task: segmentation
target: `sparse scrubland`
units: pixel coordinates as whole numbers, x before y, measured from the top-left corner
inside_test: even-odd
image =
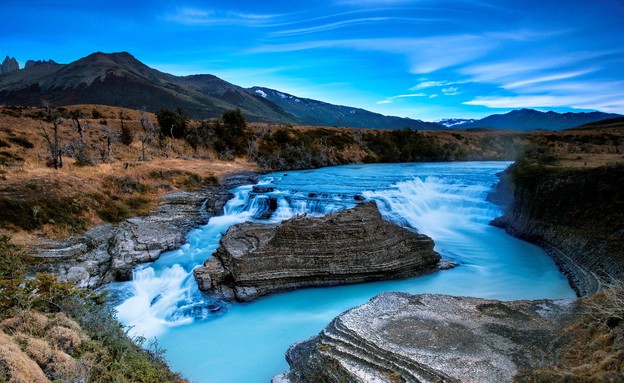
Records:
[[[78,290],[68,283],[58,282],[55,276],[48,274],[38,274],[34,279],[25,279],[30,260],[25,249],[10,242],[8,236],[0,236],[0,331],[0,382],[32,383],[63,382],[183,382],[180,376],[170,371],[163,358],[163,351],[157,343],[145,344],[145,339],[131,339],[127,337],[123,328],[116,320],[111,309],[105,306],[104,295],[88,290]]]
[[[104,304],[102,296],[61,283],[48,273],[26,280],[29,262],[28,247],[47,239],[58,239],[75,235],[104,222],[116,223],[133,216],[148,214],[163,195],[182,189],[197,189],[216,184],[223,175],[248,171],[277,171],[353,163],[476,160],[513,160],[524,152],[511,174],[517,184],[534,185],[556,175],[573,179],[588,174],[606,178],[612,173],[622,175],[624,130],[617,128],[545,132],[453,131],[377,130],[259,124],[247,125],[239,111],[227,112],[218,120],[188,120],[182,111],[162,110],[160,114],[90,104],[64,108],[0,107],[0,282],[0,381],[21,382],[73,381],[96,382],[153,382],[180,381],[180,377],[167,369],[157,344],[144,352],[129,339]],[[610,288],[582,301],[588,312],[569,327],[569,347],[564,347],[557,366],[524,373],[521,380],[531,382],[561,381],[566,382],[621,381],[624,373],[624,331],[622,285],[617,279]],[[595,193],[579,196],[564,196],[544,214],[574,224],[616,228],[610,235],[622,237],[621,192],[613,183],[596,183]],[[599,199],[597,214],[587,215],[595,206],[588,201]]]

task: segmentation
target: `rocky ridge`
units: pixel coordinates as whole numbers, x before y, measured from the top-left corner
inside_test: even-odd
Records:
[[[4,60],[0,65],[0,74],[8,73],[14,71],[19,70],[19,64],[16,59],[12,57],[6,56]]]
[[[485,383],[511,382],[522,370],[536,368],[552,363],[565,335],[562,330],[577,310],[573,300],[547,301],[525,301],[503,302],[485,299],[439,295],[413,295],[402,293],[382,293],[364,305],[351,309],[337,317],[318,335],[290,347],[286,356],[291,370],[273,378],[273,383],[354,382],[465,382]]]
[[[353,209],[329,214],[323,217],[296,217],[278,224],[244,223],[231,227],[223,237],[215,254],[201,267],[195,269],[195,276],[200,289],[219,299],[227,300],[249,301],[267,294],[304,287],[337,285],[406,277],[428,272],[444,267],[448,263],[439,264],[440,256],[433,249],[433,241],[427,236],[416,233],[383,220],[374,202],[359,204]]]
[[[231,196],[228,190],[239,185],[256,181],[252,173],[226,177],[220,185],[193,192],[183,191],[165,196],[155,211],[149,216],[131,218],[117,225],[105,224],[97,226],[79,237],[57,242],[42,243],[36,250],[34,255],[38,261],[32,270],[36,272],[49,272],[58,276],[59,280],[71,282],[79,287],[97,287],[114,280],[128,280],[132,278],[132,269],[135,265],[156,260],[163,252],[175,249],[182,245],[188,232],[194,228],[206,223],[211,216],[222,214],[224,205]]]

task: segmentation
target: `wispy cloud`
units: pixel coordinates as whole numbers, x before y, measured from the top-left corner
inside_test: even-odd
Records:
[[[424,93],[415,93],[411,94],[404,94],[390,97],[383,100],[377,102],[377,104],[388,104],[393,102],[394,100],[403,98],[420,97],[428,97],[428,94]]]
[[[408,89],[413,91],[423,89],[434,87],[440,87],[455,84],[455,82],[443,81],[423,81],[418,84]]]
[[[479,36],[463,35],[455,35],[453,36],[437,36],[417,38],[395,38],[318,40],[281,44],[266,44],[251,49],[249,53],[264,53],[289,52],[323,48],[342,48],[366,51],[374,51],[405,55],[411,63],[411,72],[419,74],[430,73],[441,69],[458,65],[480,57],[494,47],[495,43]]]
[[[340,0],[333,2],[337,5],[358,6],[366,5],[365,6],[373,5],[377,6],[400,5],[414,3],[416,0]]]
[[[596,68],[591,68],[589,69],[581,70],[577,71],[560,73],[547,75],[536,77],[529,78],[525,79],[502,85],[502,88],[507,89],[512,89],[521,88],[547,82],[550,82],[569,79],[577,77],[596,71]]]
[[[290,29],[274,32],[271,35],[278,36],[292,36],[324,32],[347,27],[368,24],[391,23],[403,22],[406,23],[434,23],[444,21],[440,19],[424,18],[389,17],[368,17],[364,18],[357,18],[318,25],[301,28]]]
[[[271,24],[282,15],[276,14],[258,14],[244,13],[229,11],[220,11],[186,7],[179,8],[173,13],[167,15],[166,20],[173,22],[188,25],[237,25],[260,26],[266,24]]]
[[[459,92],[457,87],[450,87],[446,88],[443,88],[442,91],[443,94],[448,96],[452,96],[460,94],[462,92]]]
[[[487,63],[482,63],[465,66],[459,70],[460,73],[469,77],[471,81],[478,82],[498,83],[498,85],[523,81],[530,77],[535,77],[540,76],[549,71],[560,71],[578,66],[583,64],[589,60],[593,61],[597,58],[611,54],[611,52],[575,52],[564,55],[556,55],[543,57],[529,56],[517,59],[492,61]]]
[[[499,97],[495,96],[479,97],[463,103],[466,105],[476,105],[491,108],[509,109],[514,108],[553,107],[569,107],[579,109],[591,109],[609,112],[617,112],[621,113],[624,108],[624,100],[621,96],[621,92],[615,93],[597,95],[596,93],[590,91],[583,94],[565,95],[550,94],[542,95],[531,95],[503,96]]]

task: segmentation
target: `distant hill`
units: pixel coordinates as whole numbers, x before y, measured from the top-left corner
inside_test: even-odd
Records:
[[[610,118],[620,117],[620,115],[600,112],[578,113],[572,113],[542,112],[531,109],[521,109],[512,111],[508,113],[491,115],[482,119],[472,122],[468,122],[455,127],[464,129],[479,128],[488,128],[506,130],[522,130],[526,131],[535,130],[562,130],[593,122]]]
[[[276,90],[263,87],[252,87],[247,90],[251,93],[260,96],[274,103],[300,120],[304,125],[334,126],[358,128],[389,129],[398,129],[409,128],[421,130],[436,130],[445,129],[445,126],[436,123],[426,122],[419,120],[382,115],[358,108],[336,105],[311,99],[299,97]]]
[[[572,128],[566,130],[576,131],[581,130],[612,130],[610,129],[624,130],[624,117],[618,117],[597,121]]]
[[[24,69],[14,71],[0,75],[0,103],[11,105],[37,106],[45,102],[55,105],[88,104],[99,104],[124,107],[136,109],[144,108],[148,111],[157,112],[161,107],[185,109],[190,116],[198,118],[211,118],[220,116],[224,111],[240,108],[250,121],[298,123],[297,119],[268,100],[251,94],[242,88],[210,75],[201,75],[180,77],[158,71],[147,66],[126,52],[107,54],[98,52],[69,64],[57,64],[53,62],[36,63]]]

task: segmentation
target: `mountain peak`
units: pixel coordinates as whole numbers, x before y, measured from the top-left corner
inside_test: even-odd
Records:
[[[16,59],[7,55],[3,62],[0,65],[0,74],[7,73],[14,71],[19,70],[19,65]]]

